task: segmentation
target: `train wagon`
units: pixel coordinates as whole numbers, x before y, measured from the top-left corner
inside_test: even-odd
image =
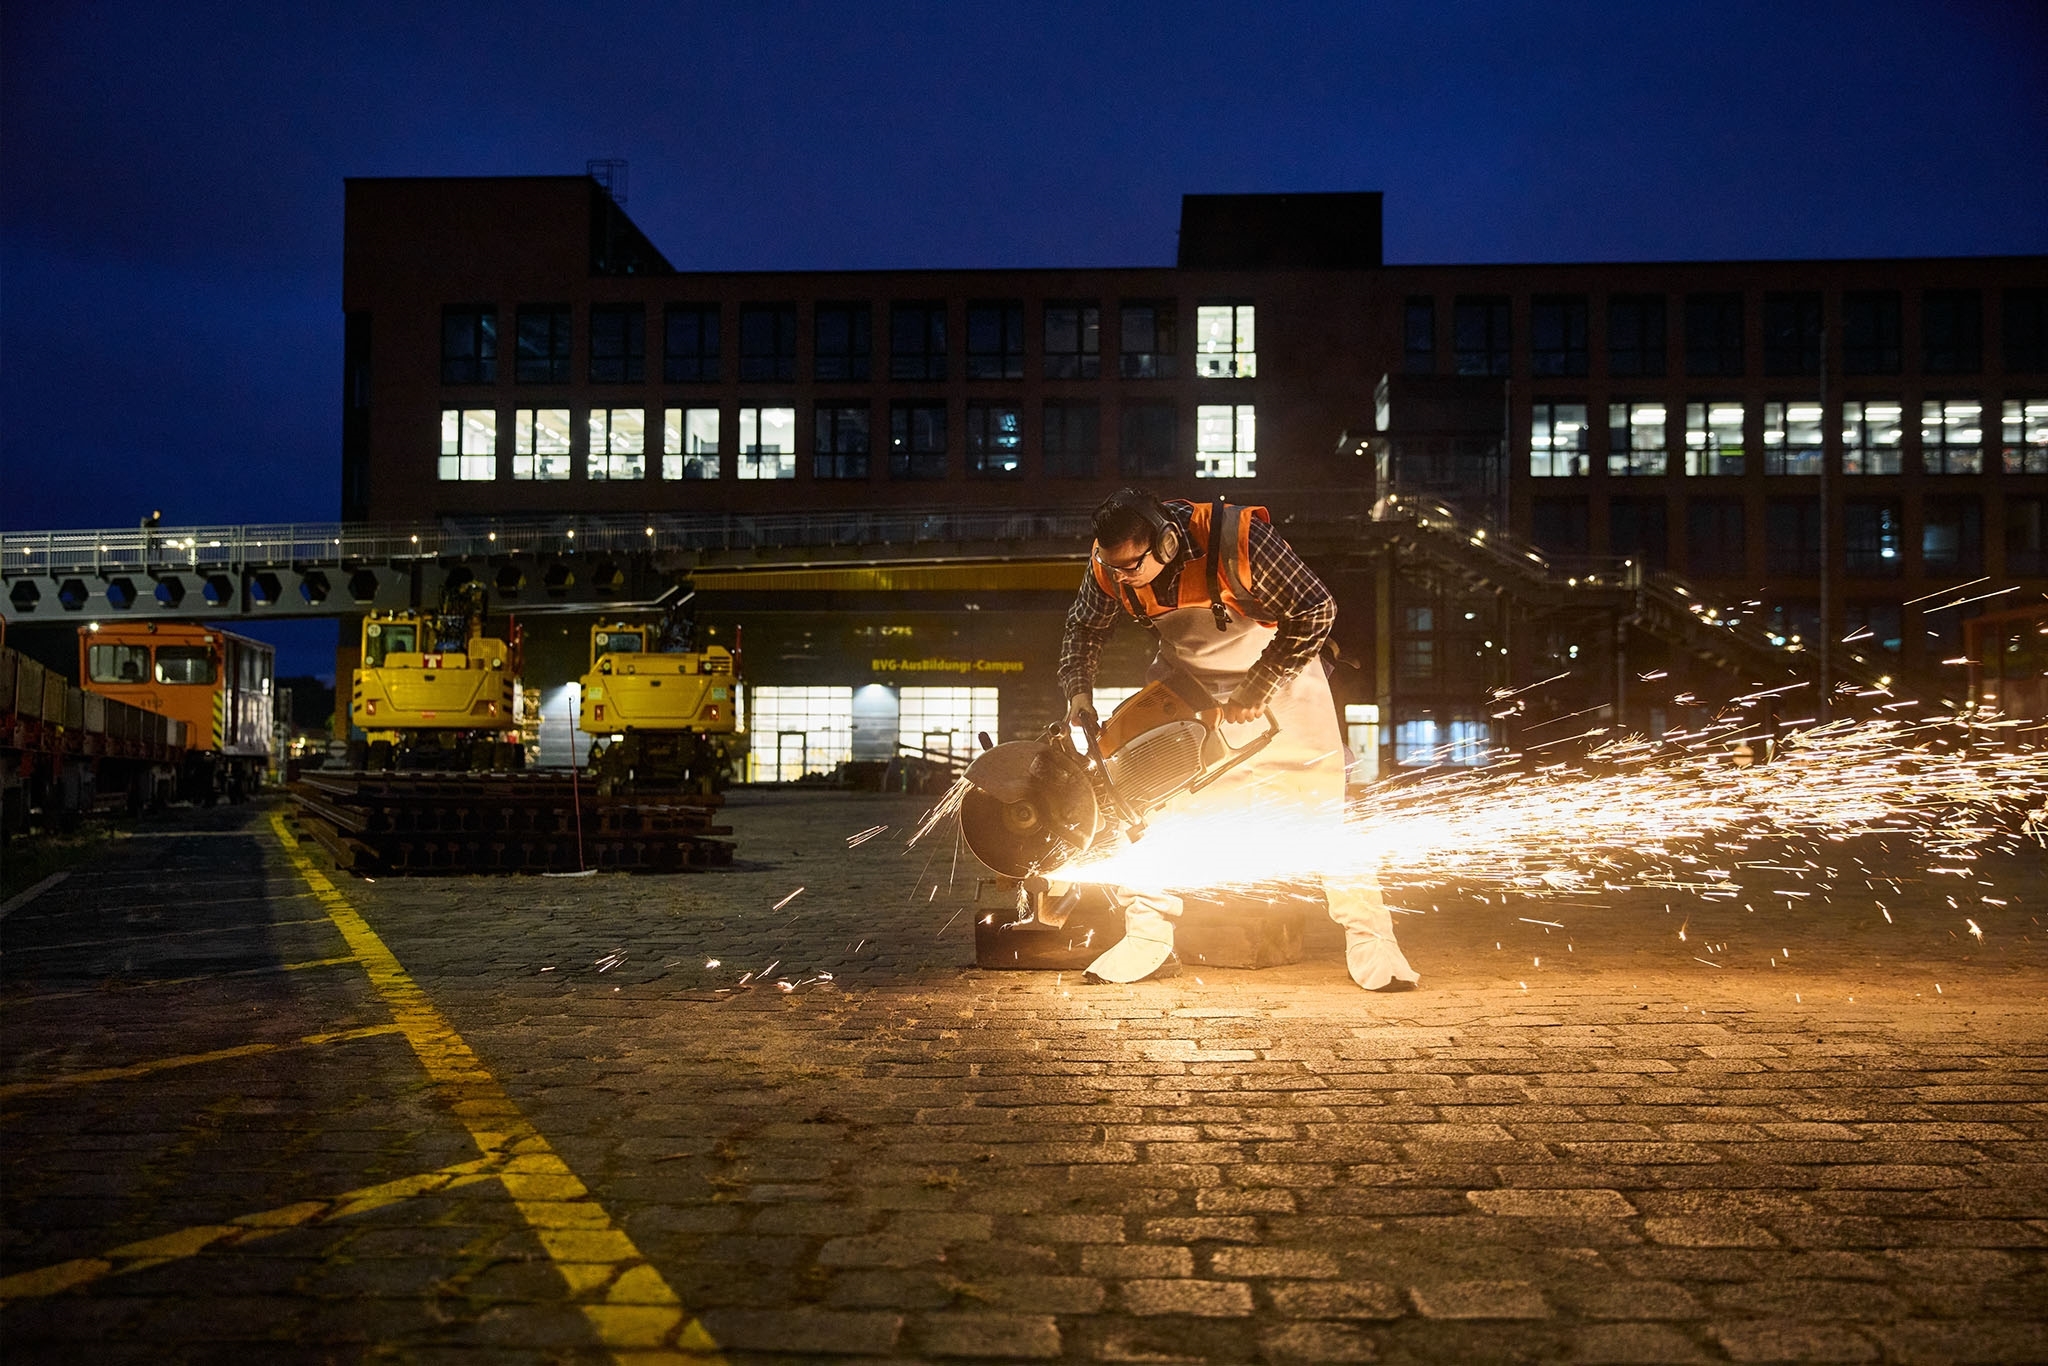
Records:
[[[84,691],[183,722],[186,745],[177,783],[179,798],[208,803],[224,798],[239,801],[259,789],[270,764],[274,732],[275,651],[270,645],[211,625],[164,622],[90,624],[79,629],[80,677]]]
[[[604,622],[591,628],[590,670],[582,677],[578,727],[593,738],[590,765],[601,793],[694,792],[707,794],[723,790],[744,746],[738,731],[736,655],[718,644],[692,650],[688,636],[671,624]]]

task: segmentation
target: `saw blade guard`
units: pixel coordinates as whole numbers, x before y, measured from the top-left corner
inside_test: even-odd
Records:
[[[963,774],[970,787],[963,797],[959,814],[961,835],[971,851],[995,873],[1020,879],[1063,865],[1091,847],[1101,827],[1101,815],[1094,788],[1080,760],[1049,741],[1015,741],[987,749],[971,763]]]

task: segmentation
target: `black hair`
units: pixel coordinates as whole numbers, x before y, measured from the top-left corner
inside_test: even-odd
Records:
[[[1108,549],[1136,543],[1150,545],[1154,539],[1155,524],[1153,519],[1159,516],[1157,499],[1145,491],[1127,488],[1113,494],[1097,507],[1093,515],[1094,542]],[[1152,510],[1152,517],[1148,519],[1147,510]]]

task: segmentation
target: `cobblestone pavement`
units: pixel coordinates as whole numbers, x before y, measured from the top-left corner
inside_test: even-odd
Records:
[[[1564,907],[1412,894],[1399,928],[1423,990],[1370,996],[1347,983],[1336,928],[1313,922],[1304,963],[1121,987],[972,968],[973,882],[948,839],[905,853],[916,800],[818,792],[739,792],[730,806],[742,857],[731,872],[663,878],[376,880],[334,876],[253,810],[176,814],[10,909],[1,923],[0,1334],[8,1360],[835,1360],[1202,1362],[2018,1362],[2048,1360],[2048,949],[2035,919],[2048,891],[2039,862],[2002,864],[1980,942],[1931,878],[1877,908],[1851,899],[1675,905],[1642,893]]]

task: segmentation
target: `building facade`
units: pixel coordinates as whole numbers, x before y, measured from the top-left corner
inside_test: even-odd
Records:
[[[344,517],[369,521],[626,513],[680,517],[888,507],[1085,508],[1119,486],[1269,505],[1278,520],[1364,505],[1389,487],[1437,496],[1565,561],[1639,560],[1806,639],[1819,638],[1822,553],[1830,558],[1832,631],[1894,653],[1903,672],[1933,672],[1961,652],[1963,607],[1943,590],[1980,580],[1993,608],[2041,597],[2048,488],[2048,257],[1399,267],[1381,263],[1379,195],[1189,196],[1174,267],[963,271],[701,272],[676,270],[593,178],[351,180],[345,238]],[[974,587],[886,587],[860,580],[702,594],[699,617],[744,626],[762,777],[1035,730],[1057,707],[1051,675],[1070,571],[993,571]],[[1362,747],[1395,763],[1475,753],[1491,739],[1484,690],[1500,676],[1491,605],[1455,601],[1384,566],[1329,556],[1345,655],[1364,667],[1337,675]],[[543,688],[580,671],[581,625],[537,622],[530,671]],[[1125,631],[1102,682],[1129,688],[1143,677],[1142,641]]]

